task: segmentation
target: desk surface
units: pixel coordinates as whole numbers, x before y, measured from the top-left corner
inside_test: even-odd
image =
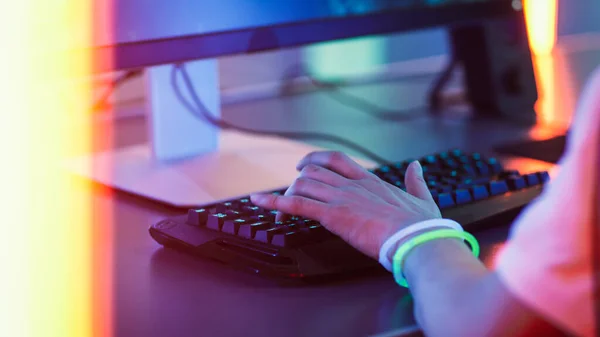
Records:
[[[117,336],[365,336],[413,325],[411,298],[406,291],[396,286],[389,275],[371,275],[327,284],[297,286],[283,285],[231,270],[214,262],[200,259],[162,248],[149,237],[147,230],[149,225],[161,219],[182,212],[129,195],[101,190],[94,195],[94,207],[99,210],[111,210],[113,217],[110,247],[114,267],[111,281],[113,292],[113,327]],[[224,117],[251,127],[305,129],[324,131],[351,138],[383,156],[400,160],[455,147],[489,153],[494,145],[517,139],[547,138],[564,132],[583,82],[600,60],[598,52],[583,51],[575,54],[557,53],[554,58],[537,60],[546,93],[539,105],[539,114],[550,123],[529,128],[500,121],[463,121],[451,119],[434,119],[416,109],[423,116],[410,121],[394,121],[398,114],[389,116],[386,120],[377,119],[331,100],[326,92],[260,101],[224,107]],[[422,104],[428,81],[387,83],[347,89],[383,105],[411,108]],[[120,146],[144,142],[145,127],[142,118],[119,121],[115,127],[115,145]],[[484,247],[483,259],[488,264],[506,237],[507,228],[500,228],[478,234]],[[550,168],[550,164],[526,159],[508,159],[504,162],[525,171]],[[95,226],[110,226],[98,222]]]

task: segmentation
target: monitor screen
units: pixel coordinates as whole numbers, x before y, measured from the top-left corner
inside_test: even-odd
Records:
[[[513,0],[168,0],[115,0],[94,2],[94,16],[93,45],[96,71],[137,68],[177,62],[298,46],[327,41],[363,36],[421,29],[509,15],[515,11]]]
[[[97,46],[109,45],[203,34],[210,34],[307,21],[356,16],[373,14],[381,11],[439,7],[460,4],[488,2],[497,0],[170,0],[128,0],[124,1],[116,1],[111,15],[96,15],[94,40]]]

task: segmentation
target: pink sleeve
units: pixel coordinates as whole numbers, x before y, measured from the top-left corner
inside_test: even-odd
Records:
[[[593,301],[594,291],[592,250],[593,226],[600,226],[594,213],[599,211],[597,197],[600,148],[600,90],[597,90],[595,97],[590,97],[590,91],[579,112],[570,136],[567,152],[561,161],[560,170],[541,196],[523,212],[514,224],[509,240],[495,262],[496,270],[505,285],[518,299],[557,326],[567,332],[582,336],[596,336],[595,329]],[[600,89],[600,76],[597,76],[595,84]]]

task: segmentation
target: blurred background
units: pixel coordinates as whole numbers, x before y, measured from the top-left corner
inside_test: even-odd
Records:
[[[92,36],[91,18],[92,8],[105,2],[29,0],[16,2],[0,1],[0,156],[0,204],[3,242],[0,246],[0,336],[112,336],[114,319],[114,284],[128,280],[115,277],[115,214],[133,208],[128,202],[117,208],[113,190],[71,177],[62,171],[61,161],[69,156],[145,141],[144,83],[141,76],[133,77],[115,86],[112,81],[122,73],[90,74],[91,60],[85,55],[69,57],[48,53],[46,47],[58,45],[76,36],[86,39]],[[448,60],[448,43],[445,29],[433,29],[415,32],[364,38],[248,55],[230,56],[219,60],[220,89],[226,113],[248,112],[253,109],[235,109],[236,105],[296,93],[284,90],[285,84],[309,74],[328,80],[347,78],[356,80],[373,73],[372,83],[426,73],[439,73]],[[534,48],[534,62],[541,97],[537,104],[542,127],[524,131],[533,138],[543,138],[562,133],[567,129],[581,88],[594,66],[600,63],[600,0],[528,0],[525,4],[537,8],[528,13]],[[355,89],[365,97],[391,104],[400,104],[394,90],[367,87]],[[167,211],[161,208],[133,218],[139,226],[134,230],[145,231],[149,223],[162,217]],[[552,7],[556,3],[558,10],[553,22],[543,21],[554,16],[541,15],[536,11]],[[338,62],[343,55],[352,55],[351,63]],[[122,264],[117,267],[126,271],[136,266]],[[455,140],[454,146],[470,140],[466,137]],[[141,249],[127,253],[146,257]],[[120,230],[133,231],[134,227],[123,226]],[[556,43],[551,37],[556,26]],[[410,148],[401,154],[410,157]],[[424,102],[411,102],[411,108]],[[372,131],[371,139],[380,135]],[[537,34],[534,27],[543,27]],[[504,131],[499,127],[497,137]]]

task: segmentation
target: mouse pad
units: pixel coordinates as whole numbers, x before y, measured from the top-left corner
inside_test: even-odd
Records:
[[[566,136],[564,135],[545,140],[537,141],[533,141],[531,140],[501,145],[493,149],[498,153],[524,157],[530,158],[552,163],[557,163],[561,157],[566,147]]]

